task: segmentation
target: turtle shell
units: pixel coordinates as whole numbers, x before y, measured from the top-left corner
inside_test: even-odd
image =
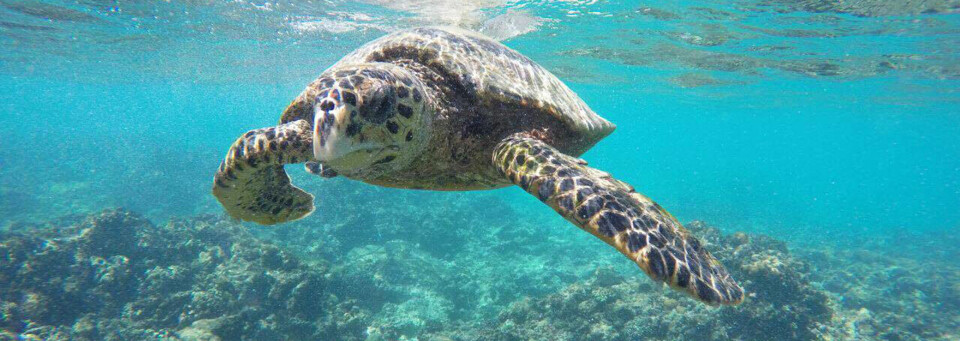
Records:
[[[454,80],[464,94],[486,104],[495,103],[509,106],[528,108],[532,112],[551,116],[577,135],[580,152],[584,151],[614,130],[615,125],[601,117],[588,107],[581,98],[550,72],[530,59],[498,42],[477,33],[452,27],[425,27],[395,32],[370,42],[344,57],[329,69],[334,70],[341,65],[376,62],[393,62],[408,60],[428,67],[447,80]]]

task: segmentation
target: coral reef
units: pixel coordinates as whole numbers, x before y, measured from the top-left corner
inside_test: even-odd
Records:
[[[362,306],[375,313],[370,323],[369,334],[387,339],[414,338],[429,331],[442,329],[459,320],[490,320],[512,302],[529,295],[543,295],[556,291],[590,273],[597,263],[582,261],[591,258],[598,260],[620,260],[615,252],[597,254],[562,235],[553,237],[553,229],[576,234],[581,233],[550,212],[544,212],[554,220],[541,221],[523,218],[510,208],[509,203],[495,196],[477,195],[465,200],[463,194],[425,195],[417,192],[367,188],[355,192],[341,191],[336,181],[328,181],[314,189],[322,199],[328,190],[342,200],[326,200],[322,219],[297,222],[281,228],[259,229],[256,233],[265,239],[277,241],[306,259],[325,258],[331,263],[330,289],[336,292],[354,292],[363,294]],[[484,207],[489,214],[475,214],[476,207]],[[570,249],[565,255],[556,255],[557,249]],[[582,239],[592,241],[589,236],[581,235]],[[306,187],[315,186],[309,182],[303,182]]]
[[[635,267],[586,236],[543,234],[560,220],[519,219],[506,204],[493,196],[443,202],[453,213],[409,209],[417,200],[427,208],[437,204],[415,194],[401,194],[397,202],[384,201],[364,219],[350,217],[361,210],[331,210],[319,229],[302,222],[279,228],[250,229],[218,217],[202,216],[155,226],[141,216],[119,209],[88,216],[68,216],[42,225],[14,224],[0,235],[0,329],[0,340],[433,340],[816,340],[952,340],[960,327],[960,271],[948,260],[956,258],[956,237],[944,236],[925,260],[894,253],[899,243],[876,241],[861,248],[790,248],[783,242],[759,234],[725,234],[698,221],[687,225],[745,286],[749,298],[739,307],[708,307],[643,277]],[[476,204],[499,208],[498,219],[463,213]],[[431,216],[416,229],[396,225],[395,219],[413,219],[418,213]],[[380,189],[348,195],[376,197]]]
[[[803,272],[807,267],[803,262],[791,256],[783,243],[767,237],[738,234],[721,237],[717,230],[696,222],[688,226],[697,234],[704,237],[704,242],[727,267],[736,278],[740,278],[751,296],[738,308],[713,308],[705,306],[667,289],[659,290],[660,285],[646,279],[633,276],[625,277],[610,268],[600,268],[588,279],[571,285],[556,293],[537,299],[524,299],[502,313],[496,326],[487,330],[488,338],[499,340],[630,340],[641,339],[716,340],[763,340],[775,335],[777,340],[808,340],[818,337],[823,326],[831,322],[832,310],[828,297],[810,284]]]
[[[806,250],[802,252],[815,268],[810,277],[821,284],[835,299],[841,308],[840,320],[832,332],[840,339],[877,340],[954,340],[960,337],[960,280],[960,272],[955,263],[959,252],[956,248],[958,236],[945,236],[938,241],[923,243],[924,253],[911,252],[910,247],[899,242],[884,246],[864,245],[855,249],[831,248]],[[925,255],[932,256],[926,259],[909,258],[904,255]],[[938,257],[937,253],[952,252],[952,256]],[[920,240],[917,236],[909,236],[906,231],[904,237]]]
[[[360,335],[363,324],[354,324],[356,310],[349,299],[341,299],[326,290],[325,267],[322,263],[306,264],[281,249],[254,239],[238,225],[210,218],[174,221],[164,226],[154,226],[143,218],[125,211],[105,211],[70,226],[5,233],[0,245],[0,324],[5,332],[0,339],[23,340],[130,340],[163,338],[173,340],[266,340],[340,338],[339,334]]]

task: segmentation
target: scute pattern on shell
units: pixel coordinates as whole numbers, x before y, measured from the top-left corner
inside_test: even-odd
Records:
[[[372,41],[346,56],[331,68],[337,68],[341,65],[374,62],[395,62],[401,60],[413,60],[450,79],[455,79],[462,91],[480,102],[510,102],[539,109],[555,117],[574,130],[585,133],[594,142],[604,137],[614,130],[615,126],[592,111],[578,96],[553,74],[523,55],[499,43],[477,33],[451,27],[427,27],[396,32]]]

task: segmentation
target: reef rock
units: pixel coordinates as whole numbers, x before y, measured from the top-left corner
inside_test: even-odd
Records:
[[[833,314],[828,296],[810,284],[803,274],[808,270],[806,264],[791,256],[783,243],[764,236],[740,234],[721,236],[718,230],[695,221],[688,225],[727,267],[733,275],[741,281],[748,293],[748,299],[739,306],[718,308],[708,307],[667,289],[657,290],[660,286],[647,279],[618,274],[612,268],[600,268],[587,280],[573,284],[557,293],[540,298],[520,301],[502,313],[494,333],[485,338],[500,340],[626,340],[649,339],[707,340],[757,340],[766,339],[789,340],[807,340],[819,338],[824,325],[831,321]]]
[[[338,298],[327,290],[326,267],[322,264],[305,264],[282,250],[253,238],[239,225],[210,217],[175,221],[163,226],[155,226],[140,216],[121,210],[113,210],[89,217],[72,225],[0,234],[0,328],[0,340],[135,340],[154,339],[177,340],[244,340],[341,339],[363,334],[368,314],[347,298]]]

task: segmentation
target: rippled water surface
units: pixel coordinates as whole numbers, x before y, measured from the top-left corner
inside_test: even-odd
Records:
[[[619,128],[582,157],[634,186],[685,222],[703,221],[727,236],[739,231],[785,241],[793,256],[783,262],[811,292],[821,292],[831,313],[816,315],[814,307],[797,315],[811,321],[808,333],[789,331],[745,316],[708,333],[718,338],[763,339],[735,331],[764,330],[799,339],[953,339],[960,336],[960,295],[957,238],[960,213],[960,1],[701,1],[675,2],[443,0],[293,1],[0,1],[0,230],[24,231],[62,225],[119,206],[162,226],[171,219],[217,219],[224,212],[209,192],[213,173],[232,141],[246,130],[274,125],[287,104],[328,66],[364,43],[394,30],[427,25],[459,26],[484,33],[536,61],[565,81],[593,109]],[[324,288],[341,305],[355,301],[356,326],[310,334],[278,334],[280,338],[437,339],[614,339],[703,337],[673,331],[726,311],[655,301],[674,312],[669,323],[592,321],[587,329],[572,322],[585,311],[545,318],[541,306],[566,304],[580,290],[624,293],[617,282],[650,284],[633,266],[518,188],[459,193],[382,189],[340,178],[322,181],[291,165],[293,180],[318,196],[317,213],[290,226],[243,225],[260,242],[277,244],[335,278]],[[74,338],[105,339],[110,327],[100,324],[98,334],[82,334],[72,318],[31,319],[24,294],[43,291],[23,282],[23,287],[0,289],[5,331],[11,335],[61,335],[30,333],[29,326],[60,326]],[[188,340],[198,319],[215,320],[225,309],[142,328]],[[763,303],[763,279],[744,264],[745,288]],[[342,284],[366,280],[383,271],[389,279],[368,289]],[[608,266],[621,275],[611,285],[597,268]],[[328,321],[341,310],[327,310],[304,321]],[[665,291],[651,287],[628,295],[661,297]],[[617,309],[601,299],[596,317]],[[722,251],[720,258],[745,260],[746,254]],[[454,289],[446,283],[480,281]],[[212,329],[226,340],[242,337]],[[758,243],[757,250],[777,248],[770,244]]]

